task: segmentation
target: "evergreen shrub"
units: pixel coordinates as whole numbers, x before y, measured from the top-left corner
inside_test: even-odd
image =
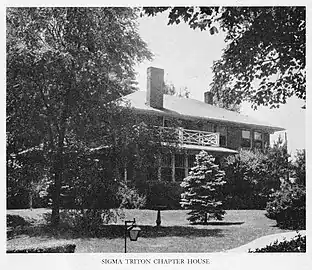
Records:
[[[188,213],[189,217],[187,219],[192,223],[202,223],[206,224],[209,219],[213,219],[222,220],[225,213],[222,206],[222,196],[221,189],[225,182],[223,179],[224,177],[224,171],[219,170],[219,166],[214,163],[215,159],[205,151],[201,151],[196,157],[195,165],[191,170],[188,176],[182,181],[181,186],[184,189],[182,194],[180,203],[182,207],[187,210],[192,210]]]

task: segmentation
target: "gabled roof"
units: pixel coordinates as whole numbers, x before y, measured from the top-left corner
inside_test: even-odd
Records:
[[[137,91],[135,92],[123,97],[122,101],[127,103],[131,107],[137,110],[144,111],[148,113],[170,116],[171,117],[184,118],[203,119],[213,121],[225,122],[230,123],[243,125],[252,126],[256,128],[268,129],[272,131],[281,131],[285,129],[283,128],[274,126],[268,123],[254,119],[248,116],[235,112],[231,111],[212,105],[206,103],[198,100],[187,98],[178,97],[169,95],[164,95],[163,109],[159,109],[151,107],[146,104],[146,91]]]

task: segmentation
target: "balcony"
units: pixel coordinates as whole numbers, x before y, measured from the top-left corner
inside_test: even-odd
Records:
[[[172,141],[173,137],[177,138],[179,144],[203,146],[213,146],[218,147],[219,145],[219,133],[216,133],[196,130],[192,130],[180,128],[158,127],[161,136],[164,138],[164,142]]]

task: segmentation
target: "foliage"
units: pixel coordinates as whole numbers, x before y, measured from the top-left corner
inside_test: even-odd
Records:
[[[189,98],[190,94],[190,92],[186,86],[182,88],[179,89],[179,92],[177,92],[175,85],[171,83],[164,83],[164,85],[163,90],[164,94],[175,96]]]
[[[72,243],[70,243],[67,241],[57,241],[59,242],[51,243],[47,243],[43,245],[42,244],[36,247],[18,247],[13,249],[9,249],[5,252],[10,253],[73,253],[75,252],[76,244]]]
[[[267,163],[268,167],[267,169],[272,180],[277,182],[279,181],[281,182],[290,180],[289,179],[289,175],[292,168],[289,158],[290,156],[287,151],[287,145],[285,141],[284,143],[280,135],[277,140],[277,141],[274,142],[273,147],[269,147],[266,154],[267,156]]]
[[[180,209],[181,207],[179,203],[182,190],[179,183],[173,182],[160,182],[156,180],[152,182],[137,182],[136,187],[140,192],[146,196],[146,202],[145,209],[157,209],[158,206],[164,206],[165,209]]]
[[[213,104],[221,108],[222,108],[239,113],[240,113],[241,109],[241,104],[238,104],[232,101],[231,102],[227,101],[223,101],[219,96],[219,98],[215,95],[213,99]]]
[[[6,215],[7,221],[7,227],[11,227],[24,226],[28,224],[28,223],[23,217],[16,215]]]
[[[299,234],[292,239],[288,241],[286,241],[278,242],[278,240],[271,244],[263,248],[258,248],[253,251],[249,250],[248,252],[250,253],[254,253],[273,252],[306,252],[306,236],[303,236]]]
[[[206,223],[210,219],[216,219],[221,220],[226,212],[222,209],[221,192],[221,188],[225,181],[223,180],[224,176],[224,172],[220,170],[218,165],[214,164],[214,158],[204,151],[201,151],[196,157],[195,166],[191,170],[188,177],[185,178],[181,184],[185,191],[181,195],[181,203],[182,208],[190,210],[188,219],[191,223],[200,222]]]
[[[33,147],[40,147],[46,156],[49,174],[49,179],[53,179],[53,187],[52,222],[56,225],[59,221],[60,193],[66,177],[64,170],[69,170],[64,157],[71,153],[81,153],[86,152],[88,148],[104,144],[109,145],[113,142],[102,139],[110,133],[109,123],[105,122],[114,111],[115,103],[111,101],[134,90],[133,81],[135,77],[134,67],[136,63],[152,57],[145,42],[138,35],[136,22],[137,16],[136,10],[129,8],[93,8],[77,7],[47,8],[7,8],[7,147],[10,153],[15,154]],[[79,168],[75,165],[72,171]]]
[[[178,24],[182,21],[189,24],[192,29],[208,30],[212,35],[218,33],[217,28],[226,32],[225,42],[226,46],[220,59],[213,64],[214,76],[212,86],[212,90],[218,98],[225,104],[239,104],[243,101],[250,101],[255,109],[258,105],[268,105],[272,108],[284,103],[290,97],[294,95],[301,99],[305,100],[306,96],[305,60],[306,36],[306,7],[191,7],[143,7],[143,13],[153,17],[158,13],[168,10],[168,24]]]
[[[121,202],[119,207],[121,208],[132,209],[139,209],[144,207],[146,203],[146,196],[139,193],[137,189],[128,187],[125,183],[121,183],[120,187],[119,187],[117,195],[119,199]]]
[[[15,155],[7,155],[7,208],[23,208],[44,207],[45,201],[41,196],[41,191],[46,188],[48,184],[47,182],[48,168],[45,164],[46,160],[42,154],[42,152],[32,148],[32,151],[28,151]]]
[[[301,149],[303,150],[297,150],[297,151],[294,162],[293,163],[293,167],[295,180],[297,184],[305,187],[306,185],[306,160],[305,149]]]
[[[266,216],[271,219],[276,220],[278,226],[282,228],[297,229],[305,229],[306,215],[306,193],[305,188],[298,186],[294,184],[289,184],[285,183],[280,190],[275,193],[272,199],[272,201],[268,202],[266,209]]]
[[[96,237],[100,235],[105,225],[112,222],[116,223],[118,218],[124,218],[124,212],[119,209],[79,209],[81,210],[73,209],[65,209],[60,212],[60,224],[58,225],[58,229],[63,229],[68,230],[73,232],[77,235],[84,236]],[[51,223],[51,214],[47,212],[44,216],[46,223]]]
[[[236,155],[227,157],[224,162],[224,166],[226,182],[223,191],[226,198],[225,203],[226,207],[232,209],[264,209],[268,200],[273,192],[279,188],[281,179],[272,177],[268,167],[270,164],[276,162],[275,160],[269,160],[267,156],[259,151],[255,152],[247,150],[242,150]]]

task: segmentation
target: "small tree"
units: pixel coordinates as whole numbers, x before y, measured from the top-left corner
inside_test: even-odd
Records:
[[[181,195],[180,205],[185,209],[190,209],[188,220],[192,223],[197,222],[202,222],[206,223],[210,219],[222,220],[223,216],[226,212],[222,209],[221,194],[220,189],[225,182],[223,179],[225,174],[223,171],[219,170],[219,166],[214,163],[214,158],[205,151],[201,151],[196,157],[196,166],[191,169],[189,176],[184,179],[180,186],[186,190]]]

